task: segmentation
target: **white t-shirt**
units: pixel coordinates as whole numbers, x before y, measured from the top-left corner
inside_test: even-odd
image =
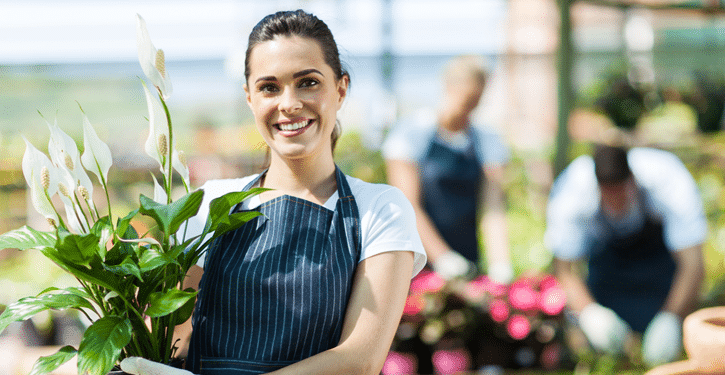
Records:
[[[389,185],[368,183],[354,177],[346,176],[356,202],[360,216],[360,227],[362,247],[359,261],[384,252],[393,251],[412,251],[414,255],[413,277],[426,265],[426,254],[424,250],[417,230],[414,212],[411,204],[400,190]],[[198,213],[188,221],[188,225],[186,229],[186,238],[201,234],[209,212],[209,205],[212,200],[229,192],[240,191],[259,175],[253,175],[237,179],[209,180],[200,188],[204,190],[204,197]],[[257,195],[245,200],[242,204],[242,209],[252,209],[257,207],[262,203]],[[334,211],[338,200],[338,195],[337,191],[325,202],[324,207]],[[203,255],[197,264],[202,267],[205,259]],[[185,228],[182,226],[178,233],[184,233]]]
[[[636,212],[643,212],[662,221],[665,243],[669,250],[674,252],[703,243],[706,239],[707,225],[702,202],[696,183],[684,165],[674,154],[660,150],[648,148],[634,148],[628,151],[627,159],[634,178],[644,195],[642,210],[630,210]],[[589,256],[596,248],[607,240],[607,233],[600,210],[600,194],[594,170],[594,162],[591,156],[581,156],[573,161],[558,177],[551,189],[547,210],[547,226],[544,239],[547,246],[558,259],[575,260]],[[609,224],[623,232],[633,232],[643,224],[644,216],[633,214],[618,222]]]
[[[472,125],[468,128],[473,136],[466,132],[451,133],[443,131],[436,126],[435,118],[424,113],[396,124],[384,141],[381,151],[385,159],[392,160],[399,160],[418,163],[425,157],[430,145],[436,137],[452,148],[464,152],[475,139],[473,146],[478,160],[485,167],[505,164],[509,159],[511,153],[500,135],[484,127],[477,125]]]

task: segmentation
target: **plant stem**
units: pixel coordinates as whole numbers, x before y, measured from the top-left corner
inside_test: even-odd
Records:
[[[67,227],[64,222],[61,216],[58,212],[50,197],[48,194],[47,190],[44,189],[44,194],[45,196],[51,204],[51,207],[53,207],[53,209],[59,221],[59,225],[62,227],[67,229]]]
[[[166,184],[167,196],[167,204],[171,203],[172,178],[173,150],[173,130],[172,123],[169,110],[167,105],[159,89],[159,98],[162,105],[164,109],[167,121],[168,131],[169,136],[168,145],[168,160],[167,158],[168,166],[168,172]]]
[[[110,221],[113,229],[115,232],[115,226],[114,221],[112,215],[111,203],[110,196],[108,190],[107,182],[103,173],[100,173],[100,165],[99,168],[100,181],[105,193],[107,202],[108,212],[109,221]],[[100,216],[97,211],[96,213],[99,218]]]

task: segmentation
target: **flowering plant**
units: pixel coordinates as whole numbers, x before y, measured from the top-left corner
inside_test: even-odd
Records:
[[[561,340],[563,312],[566,301],[565,293],[552,275],[539,273],[521,276],[509,285],[500,284],[483,275],[469,281],[457,279],[446,281],[434,272],[424,269],[412,282],[400,325],[390,354],[382,373],[416,372],[410,369],[423,373],[432,372],[443,374],[463,372],[485,365],[497,365],[503,367],[539,367],[550,369],[559,366],[562,351]]]
[[[156,95],[142,82],[148,108],[149,134],[144,150],[160,164],[160,184],[152,173],[154,198],[140,195],[138,208],[117,219],[112,213],[108,185],[108,172],[112,164],[110,148],[98,138],[87,116],[83,115],[84,151],[81,155],[75,142],[55,124],[48,123],[50,138],[47,156],[27,141],[22,167],[34,208],[46,218],[52,231],[40,231],[27,226],[0,235],[0,248],[36,249],[78,280],[79,286],[62,289],[51,287],[34,296],[23,298],[8,306],[0,317],[0,333],[12,322],[26,319],[44,310],[77,310],[92,322],[85,332],[78,348],[66,345],[53,355],[38,358],[30,374],[49,373],[77,355],[78,374],[104,375],[121,359],[131,355],[169,364],[176,350],[173,334],[175,326],[184,322],[191,316],[197,292],[191,289],[182,290],[181,284],[190,267],[195,264],[214,239],[240,226],[259,214],[250,212],[229,214],[234,205],[263,189],[229,193],[210,202],[210,214],[201,235],[187,237],[182,229],[183,223],[197,213],[204,194],[203,190],[190,191],[188,170],[183,153],[174,148],[172,123],[166,101],[171,93],[171,86],[162,51],[152,45],[144,19],[137,15],[137,35],[139,59],[143,71],[156,90]],[[106,197],[107,215],[102,215],[93,200],[93,185],[87,171],[95,175]],[[155,228],[148,233],[138,233],[131,222],[140,214],[155,222]],[[172,175],[175,170],[180,176],[187,194],[172,201]],[[58,199],[62,203],[63,211],[58,211]]]

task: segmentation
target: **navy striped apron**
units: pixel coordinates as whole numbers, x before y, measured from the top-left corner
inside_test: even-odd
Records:
[[[469,130],[468,134],[471,139],[471,144],[467,150],[461,151],[450,148],[436,134],[431,142],[425,157],[420,163],[421,171],[421,185],[424,209],[444,239],[453,249],[478,266],[479,250],[477,231],[477,214],[478,200],[485,176],[482,172],[482,164],[477,158],[474,145],[477,141],[473,132]]]
[[[284,195],[263,203],[257,210],[264,214],[216,240],[208,252],[193,320],[193,330],[187,362],[195,374],[210,375],[233,375],[266,373],[299,361],[336,346],[339,342],[353,278],[359,258],[361,245],[358,208],[344,174],[336,167],[336,176],[339,198],[334,211],[300,198]],[[256,184],[258,178],[246,186],[245,191]]]
[[[663,227],[661,221],[647,215],[642,230],[628,236],[617,236],[611,225],[606,224],[611,235],[601,251],[591,256],[588,263],[588,285],[596,301],[614,311],[637,332],[644,332],[648,325],[664,304],[669,293],[676,269],[676,264],[664,241]]]

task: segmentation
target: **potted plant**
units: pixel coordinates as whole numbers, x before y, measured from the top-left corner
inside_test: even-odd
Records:
[[[154,198],[140,195],[138,208],[122,216],[114,216],[109,196],[107,176],[113,160],[109,147],[99,139],[85,114],[83,126],[84,150],[81,156],[74,141],[56,124],[48,123],[50,134],[47,156],[27,141],[22,167],[34,208],[46,218],[52,230],[42,231],[26,226],[0,235],[0,249],[11,248],[39,251],[78,280],[79,285],[62,289],[51,287],[34,296],[25,297],[8,306],[0,316],[0,333],[12,322],[26,319],[41,311],[74,309],[92,322],[85,332],[78,348],[65,346],[52,355],[38,358],[30,374],[47,374],[76,356],[79,374],[102,375],[108,373],[123,357],[136,356],[163,363],[170,363],[175,356],[176,344],[173,340],[174,327],[191,317],[197,291],[181,289],[181,284],[188,270],[217,237],[240,226],[259,214],[253,213],[228,213],[235,204],[263,190],[230,193],[212,201],[209,216],[202,235],[186,238],[182,224],[197,213],[204,194],[202,190],[190,191],[189,172],[182,153],[174,148],[172,121],[166,102],[171,92],[171,85],[165,68],[163,51],[155,48],[151,42],[143,19],[137,15],[137,35],[140,65],[155,89],[155,94],[142,82],[148,106],[149,135],[144,150],[160,164],[160,184],[153,175]],[[94,186],[87,172],[94,174],[107,200],[107,212],[102,214],[92,199]],[[147,233],[138,233],[131,222],[139,215],[147,216],[156,226]],[[181,176],[186,194],[175,200],[171,196],[174,171]],[[58,211],[59,199],[65,210]]]

